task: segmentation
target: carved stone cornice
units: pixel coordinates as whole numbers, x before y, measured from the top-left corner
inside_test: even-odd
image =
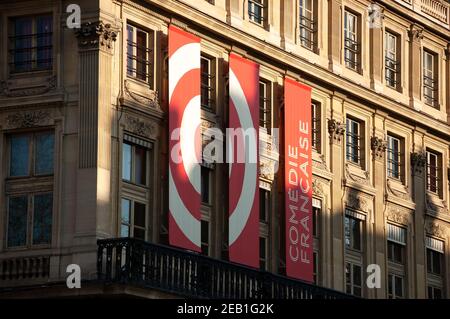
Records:
[[[312,188],[313,192],[313,196],[314,195],[321,198],[324,196],[323,184],[319,181],[317,179],[313,179]]]
[[[426,164],[426,154],[423,152],[415,152],[411,153],[411,164],[413,171],[414,174],[422,174],[424,168]]]
[[[387,142],[379,137],[374,136],[372,137],[371,138],[371,148],[373,152],[374,158],[375,159],[383,160],[384,156],[387,146]]]
[[[38,95],[46,93],[54,89],[57,84],[57,80],[56,76],[47,76],[49,77],[39,79],[39,82],[29,83],[25,81],[18,82],[13,80],[3,81],[0,82],[0,94],[9,97],[22,97],[27,96]]]
[[[368,171],[363,171],[361,170],[360,172],[356,171],[356,173],[352,166],[351,168],[349,163],[345,163],[345,183],[350,182],[348,181],[364,185],[370,185],[370,172]]]
[[[331,140],[335,143],[339,144],[341,141],[346,129],[345,125],[340,122],[339,122],[334,119],[329,119],[328,122],[328,131],[330,135]]]
[[[16,112],[6,117],[6,124],[8,129],[17,128],[27,128],[41,126],[45,126],[49,124],[50,118],[50,112],[41,110],[35,111],[28,111]]]
[[[137,135],[149,138],[151,138],[155,139],[157,135],[157,129],[156,124],[152,123],[149,121],[143,120],[135,116],[130,115],[126,113],[124,122],[126,130]]]
[[[147,90],[146,95],[140,94],[134,90],[133,89],[129,81],[125,79],[124,86],[125,96],[130,98],[135,102],[142,105],[144,107],[148,107],[153,108],[158,110],[162,110],[161,109],[159,102],[159,92],[156,90]]]
[[[107,23],[106,24],[101,21],[97,21],[95,22],[88,22],[81,25],[81,28],[77,29],[75,32],[78,39],[79,48],[84,50],[93,49],[101,49],[107,52],[111,52],[113,47],[113,42],[116,41],[117,36],[119,29],[111,26],[111,24]]]
[[[382,26],[383,20],[385,16],[384,14],[385,8],[376,3],[371,3],[368,7],[368,21],[370,28],[381,28]]]
[[[345,200],[346,207],[361,211],[367,213],[369,212],[369,200],[365,197],[361,195],[361,193],[354,191],[349,191],[347,195],[346,202]]]
[[[422,40],[423,38],[423,28],[413,24],[413,26],[412,24],[409,31],[408,29],[408,35],[411,41],[415,41],[418,42]]]
[[[441,238],[445,238],[447,234],[447,227],[444,226],[439,223],[432,221],[428,221],[426,224],[425,228],[427,233],[433,236]]]
[[[387,220],[400,224],[404,225],[408,225],[409,221],[410,212],[409,210],[396,205],[388,205],[387,209],[386,218]]]

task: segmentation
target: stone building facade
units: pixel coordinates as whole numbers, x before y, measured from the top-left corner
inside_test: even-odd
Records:
[[[32,286],[55,283],[41,292],[52,296],[74,294],[64,286],[67,264],[79,264],[85,282],[95,282],[97,275],[98,239],[131,236],[153,243],[167,244],[168,179],[168,63],[168,25],[175,25],[201,38],[202,62],[202,126],[225,129],[228,115],[227,74],[230,51],[260,64],[261,119],[260,230],[260,265],[266,271],[283,275],[283,177],[274,169],[283,156],[274,146],[273,129],[280,127],[283,111],[283,78],[289,75],[312,88],[313,112],[314,240],[315,280],[317,285],[368,298],[437,298],[450,296],[450,3],[440,0],[404,0],[384,1],[352,0],[182,0],[18,1],[0,1],[0,243],[0,287]],[[216,259],[227,259],[226,165],[218,163],[202,167],[202,253]],[[367,265],[378,264],[382,273],[381,288],[369,289],[365,284]],[[69,28],[67,8],[74,1],[81,7],[81,28]],[[158,290],[129,289],[126,293],[149,297],[169,297]],[[106,293],[102,286],[93,284],[81,290],[85,294]],[[29,290],[2,290],[4,296],[28,295]]]

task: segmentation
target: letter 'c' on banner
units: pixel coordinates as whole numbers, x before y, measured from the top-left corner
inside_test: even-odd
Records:
[[[284,119],[285,151],[285,222],[286,270],[287,276],[313,283],[313,256],[312,211],[312,189],[311,130],[311,88],[286,77],[284,82],[285,96]]]
[[[229,65],[229,94],[230,98],[229,113],[229,130],[240,130],[243,134],[237,134],[237,139],[227,137],[227,149],[229,161],[229,256],[231,261],[257,268],[259,267],[259,178],[258,174],[259,164],[258,144],[259,138],[259,65],[253,62],[234,54],[230,54]],[[246,158],[243,163],[238,158]],[[245,154],[245,157],[240,157],[239,154]]]
[[[171,245],[195,251],[200,251],[201,226],[200,221],[201,215],[200,211],[201,199],[201,130],[200,87],[200,42],[199,38],[170,24],[169,29],[169,151],[170,158],[169,167],[169,241]],[[179,139],[172,139],[173,136],[179,136]]]

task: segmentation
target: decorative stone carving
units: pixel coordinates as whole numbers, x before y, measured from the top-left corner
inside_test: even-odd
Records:
[[[408,210],[395,205],[391,205],[387,207],[387,212],[386,216],[387,220],[393,221],[393,222],[404,225],[408,225],[409,221],[409,212]]]
[[[387,181],[387,191],[389,195],[392,195],[400,198],[406,200],[410,200],[410,197],[408,189],[406,186],[402,186],[401,188],[403,189],[398,189],[398,187],[394,187],[395,184],[389,179]]]
[[[160,110],[161,110],[161,108],[159,102],[159,92],[156,90],[148,90],[148,94],[146,95],[140,94],[136,92],[133,91],[130,87],[130,82],[126,80],[124,86],[125,90],[125,94],[133,100],[138,103],[141,104],[146,107],[154,108]]]
[[[6,120],[8,128],[27,128],[39,126],[43,126],[48,125],[50,118],[50,113],[46,111],[39,110],[37,111],[31,111],[17,112],[13,114],[7,116]]]
[[[125,117],[125,126],[126,130],[135,134],[149,138],[155,138],[156,136],[157,129],[155,125],[149,122],[145,121],[133,116],[127,114]]]
[[[346,129],[344,124],[335,120],[336,119],[329,119],[328,122],[328,131],[332,140],[336,143],[340,143],[344,134]]]
[[[52,76],[40,79],[40,81],[33,83],[27,83],[27,81],[23,81],[17,82],[12,80],[4,81],[0,82],[0,95],[4,95],[8,97],[19,97],[37,95],[43,94],[48,92],[55,88],[57,84],[57,80],[56,76]]]
[[[279,163],[279,154],[277,141],[275,140],[274,136],[267,133],[266,129],[259,127],[259,149],[260,171],[260,176],[265,179],[272,181],[274,180],[275,174],[277,172]]]
[[[80,28],[75,31],[79,42],[79,47],[83,49],[95,49],[99,48],[109,52],[112,50],[112,46],[114,41],[116,41],[117,36],[119,29],[113,27],[109,24],[106,24],[101,21],[95,22],[89,22],[82,24]]]
[[[313,179],[312,187],[313,191],[313,195],[320,197],[323,197],[324,193],[323,188],[323,184],[316,179]]]
[[[426,225],[426,232],[431,235],[434,236],[441,238],[445,238],[447,233],[447,228],[439,223],[433,222],[434,221],[429,221]]]
[[[329,171],[328,166],[327,168],[325,156],[326,155],[320,154],[319,158],[321,159],[319,160],[312,159],[312,166],[315,168],[326,171]]]
[[[413,173],[420,174],[422,174],[424,168],[426,164],[426,154],[423,152],[413,152],[415,153],[411,153],[411,164],[413,171]]]
[[[375,159],[383,159],[387,146],[387,142],[379,137],[374,136],[372,137],[371,138],[371,147]]]
[[[419,26],[413,24],[408,32],[408,35],[411,41],[419,41],[423,39],[423,30],[421,27],[417,27]]]
[[[433,214],[444,214],[446,215],[448,213],[447,208],[444,204],[445,203],[439,204],[437,204],[432,201],[432,199],[426,199],[426,205],[427,211]]]
[[[345,179],[348,180],[361,184],[365,185],[369,185],[370,183],[370,175],[369,171],[364,171],[362,172],[363,176],[360,175],[353,172],[348,163],[346,163],[345,167]]]
[[[369,209],[369,203],[367,199],[360,194],[362,193],[358,193],[354,191],[349,191],[347,197],[346,202],[346,206],[353,209],[362,211],[368,213]]]

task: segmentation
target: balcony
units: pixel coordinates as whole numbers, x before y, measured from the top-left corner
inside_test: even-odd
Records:
[[[98,280],[107,284],[121,284],[157,290],[183,297],[199,298],[254,299],[342,299],[355,298],[346,294],[264,271],[260,271],[236,264],[207,257],[175,248],[150,243],[130,238],[98,240],[98,258],[97,262]]]
[[[401,4],[409,8],[423,16],[435,22],[448,29],[450,29],[450,2],[446,0],[395,0],[396,2]]]

